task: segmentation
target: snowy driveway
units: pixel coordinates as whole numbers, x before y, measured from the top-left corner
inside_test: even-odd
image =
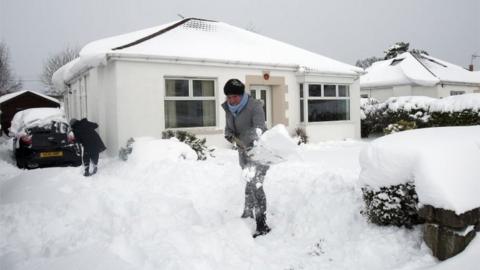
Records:
[[[300,149],[301,160],[289,161],[273,166],[268,173],[265,184],[268,206],[268,221],[272,228],[272,233],[253,240],[254,221],[239,218],[243,204],[244,184],[235,152],[231,150],[216,150],[216,157],[205,161],[167,161],[145,165],[112,159],[101,159],[98,175],[84,179],[79,168],[52,168],[24,171],[17,170],[8,159],[7,146],[0,147],[0,262],[1,269],[268,269],[411,269],[436,264],[422,241],[419,229],[409,230],[394,228],[381,228],[367,223],[360,213],[362,202],[360,189],[357,184],[359,170],[358,157],[363,142],[348,141],[309,145]]]

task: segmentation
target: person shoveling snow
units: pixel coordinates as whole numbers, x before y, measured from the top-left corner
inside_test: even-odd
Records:
[[[263,189],[263,182],[268,169],[271,164],[281,161],[283,158],[279,155],[274,154],[268,147],[268,136],[262,141],[260,137],[266,129],[265,120],[265,116],[261,101],[255,99],[245,92],[245,87],[243,83],[236,79],[231,79],[224,85],[224,92],[227,97],[227,101],[221,104],[226,113],[225,137],[228,141],[237,145],[239,156],[239,163],[243,170],[243,175],[246,180],[245,199],[244,210],[241,216],[243,218],[255,218],[256,224],[256,230],[252,237],[255,237],[266,234],[271,230],[266,221],[266,200],[265,193]]]

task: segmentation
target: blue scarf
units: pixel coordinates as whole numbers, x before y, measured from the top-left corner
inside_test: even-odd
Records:
[[[246,105],[247,104],[249,95],[245,93],[244,93],[241,100],[239,104],[235,105],[231,105],[227,103],[229,111],[231,112],[234,117],[236,117]]]

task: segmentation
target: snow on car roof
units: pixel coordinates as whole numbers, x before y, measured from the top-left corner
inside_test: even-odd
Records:
[[[65,114],[63,110],[58,108],[31,108],[33,109],[28,109],[17,112],[13,118],[9,129],[11,134],[16,136],[25,132],[25,129],[38,126],[41,127],[50,124],[52,121],[68,123],[66,119]]]

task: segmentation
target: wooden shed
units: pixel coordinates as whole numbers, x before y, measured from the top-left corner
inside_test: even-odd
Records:
[[[11,93],[6,95],[0,96],[0,112],[1,110],[0,122],[2,131],[6,134],[8,134],[8,128],[10,127],[13,116],[19,111],[32,108],[45,107],[51,107],[56,108],[60,107],[60,102],[56,99],[37,92],[26,90]]]

